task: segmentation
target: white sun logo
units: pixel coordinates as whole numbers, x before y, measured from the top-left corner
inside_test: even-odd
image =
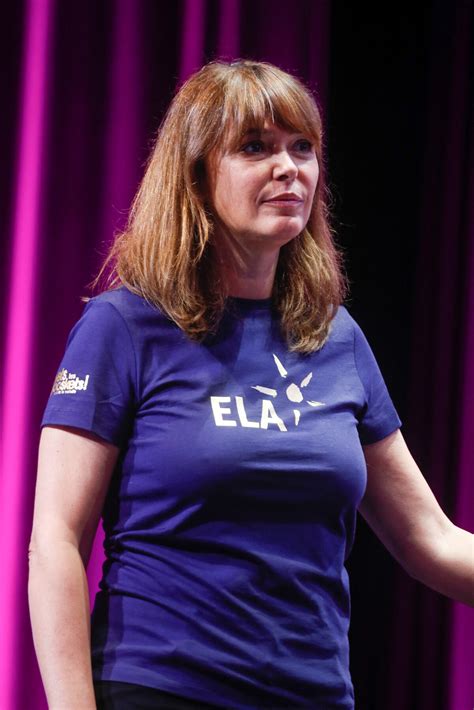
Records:
[[[304,378],[299,385],[293,382],[287,386],[285,393],[289,401],[296,404],[300,404],[304,400],[304,396],[301,390],[307,387],[314,373],[310,372]],[[251,387],[261,393],[272,397],[276,397],[278,393],[275,389],[258,385]],[[273,353],[273,357],[278,371],[282,378],[286,378],[289,374],[277,356]],[[312,407],[320,407],[325,405],[325,403],[311,400],[305,400],[306,404]],[[301,413],[299,409],[295,408],[293,410],[295,426],[299,424]]]

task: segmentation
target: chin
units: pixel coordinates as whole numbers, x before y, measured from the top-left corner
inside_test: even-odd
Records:
[[[283,233],[280,232],[276,234],[268,234],[261,240],[273,246],[282,247],[298,237],[301,232],[293,230],[290,233],[290,231]]]
[[[290,218],[288,217],[279,219],[278,222],[270,227],[269,232],[273,232],[276,236],[280,236],[283,238],[291,239],[299,235],[303,231],[305,224],[301,218]]]
[[[283,244],[288,242],[300,235],[304,228],[305,225],[299,224],[297,225],[289,225],[284,229],[275,230],[274,235],[273,235],[275,239],[281,241]]]

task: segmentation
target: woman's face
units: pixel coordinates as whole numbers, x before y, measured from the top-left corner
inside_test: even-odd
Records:
[[[250,133],[244,137],[235,151],[227,152],[208,161],[207,168],[209,195],[214,213],[217,218],[217,236],[220,226],[245,247],[279,248],[302,232],[308,221],[319,176],[319,166],[312,141],[302,134],[290,132],[270,123],[266,123],[263,130]]]

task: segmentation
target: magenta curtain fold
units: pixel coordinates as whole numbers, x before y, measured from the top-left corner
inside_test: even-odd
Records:
[[[190,74],[198,69],[202,62],[205,50],[205,14],[206,0],[185,0],[183,19],[183,29],[180,46],[181,48],[180,79],[182,83]]]
[[[461,382],[461,410],[459,440],[459,466],[455,496],[454,519],[459,526],[474,531],[474,486],[473,482],[474,460],[474,280],[474,141],[471,141],[467,154],[469,175],[466,182],[467,198],[465,228],[468,239],[468,247],[466,257],[466,286],[464,308],[463,342],[464,346],[463,375]],[[474,612],[462,604],[454,604],[452,614],[452,627],[450,645],[450,662],[449,669],[450,685],[449,710],[456,710],[465,706],[474,706],[474,679],[472,671],[472,660],[474,656]],[[473,569],[474,567],[474,549],[473,551]]]
[[[15,708],[16,689],[18,685],[19,661],[22,651],[19,630],[25,619],[26,551],[31,515],[27,488],[34,479],[28,476],[30,439],[35,436],[32,426],[30,407],[31,386],[36,370],[33,358],[36,326],[34,305],[38,286],[38,257],[41,240],[39,231],[44,193],[43,185],[44,139],[48,110],[47,101],[50,66],[49,38],[52,15],[52,2],[36,2],[30,0],[25,17],[25,46],[22,65],[22,82],[20,116],[20,129],[13,213],[11,261],[5,335],[6,343],[2,382],[1,431],[0,523],[1,527],[3,580],[0,586],[0,608],[4,611],[0,641],[0,654],[2,674],[0,685],[0,708]]]
[[[210,58],[219,57],[257,56],[259,47],[241,36],[242,13],[253,10],[237,0],[186,0],[166,6],[153,0],[116,0],[72,4],[49,0],[27,0],[23,8],[22,55],[22,87],[17,116],[17,164],[8,251],[11,261],[2,313],[4,363],[1,371],[2,405],[0,502],[3,576],[0,588],[1,629],[0,640],[0,709],[7,710],[30,707],[40,710],[47,707],[33,648],[27,608],[27,548],[31,527],[39,421],[68,332],[81,311],[81,301],[114,233],[123,225],[155,131],[176,84]],[[288,68],[326,78],[327,60],[319,53],[317,63],[307,47],[301,47]],[[289,34],[284,11],[269,23],[268,12],[274,3],[261,2],[256,24],[264,22],[280,40]],[[98,532],[88,570],[91,603],[99,580],[102,561],[102,532]],[[323,2],[310,11],[319,28],[328,28],[328,10]],[[277,44],[268,59],[286,66]],[[294,14],[306,18],[310,3],[304,1]]]
[[[240,7],[239,0],[222,0],[220,7],[217,46],[217,53],[219,57],[232,59],[239,56]]]

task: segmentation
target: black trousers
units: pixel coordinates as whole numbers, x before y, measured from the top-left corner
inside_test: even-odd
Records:
[[[212,710],[216,710],[217,706],[187,699],[159,690],[140,685],[115,681],[94,681],[94,686],[97,710]]]

